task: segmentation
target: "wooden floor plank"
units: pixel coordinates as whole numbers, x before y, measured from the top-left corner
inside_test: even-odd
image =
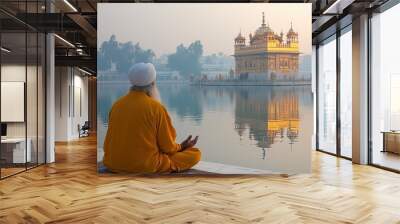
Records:
[[[98,175],[96,171],[96,138],[91,137],[72,142],[56,144],[56,163],[40,167],[0,181],[0,223],[400,223],[400,175],[368,166],[355,165],[348,161],[318,152],[313,152],[313,173],[290,176],[277,175],[263,176],[212,177],[200,176],[181,177],[177,176],[140,177],[125,175]]]

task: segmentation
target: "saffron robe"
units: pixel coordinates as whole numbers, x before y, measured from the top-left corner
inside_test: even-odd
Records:
[[[196,148],[191,148],[181,151],[180,144],[176,144],[176,132],[172,124],[169,114],[163,105],[149,96],[145,93],[140,91],[130,91],[128,94],[122,97],[115,102],[109,114],[108,128],[104,144],[104,165],[113,172],[148,173],[178,172],[189,169],[199,162],[202,153]]]

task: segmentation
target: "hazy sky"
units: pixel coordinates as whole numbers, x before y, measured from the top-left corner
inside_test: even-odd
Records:
[[[152,49],[158,56],[175,52],[176,46],[182,43],[186,46],[196,40],[202,41],[205,55],[221,52],[229,55],[233,54],[234,39],[240,30],[248,42],[249,32],[254,32],[261,24],[263,11],[267,22],[274,31],[279,33],[283,31],[285,36],[292,21],[294,30],[299,33],[300,48],[301,52],[307,54],[311,54],[311,4],[301,4],[235,3],[185,3],[98,3],[98,47],[104,41],[109,39],[112,34],[116,35],[118,41],[123,42],[131,41],[135,43],[139,42],[143,48]]]

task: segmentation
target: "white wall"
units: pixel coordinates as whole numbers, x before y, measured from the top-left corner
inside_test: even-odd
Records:
[[[55,118],[55,141],[68,141],[68,120],[69,114],[68,109],[69,105],[68,100],[69,100],[68,91],[70,81],[69,80],[70,78],[68,74],[69,69],[66,67],[56,67],[55,70],[55,114],[54,112]]]
[[[25,65],[20,65],[14,64],[16,65],[2,65],[1,68],[1,81],[18,81],[25,82],[25,69],[26,69]],[[10,122],[12,123],[7,123],[7,137],[25,137],[25,123],[23,122]],[[2,108],[0,109],[4,110],[7,108]]]
[[[25,82],[25,68],[26,70],[25,64],[23,65],[14,65],[8,64],[10,65],[2,65],[1,68],[1,80],[4,81],[20,81]]]
[[[83,125],[88,119],[88,78],[81,72],[75,68],[69,67],[56,67],[55,98],[55,141],[70,141],[79,137],[78,128],[78,124]]]
[[[75,69],[74,82],[73,81],[74,89],[73,96],[74,102],[70,104],[74,104],[72,111],[71,128],[72,126],[71,133],[70,133],[73,138],[77,138],[79,137],[78,128],[77,129],[78,124],[83,125],[85,121],[88,121],[88,77],[86,76],[82,76],[82,72],[77,75],[76,74],[77,69],[76,71]]]
[[[26,74],[26,68],[28,73],[29,74],[36,74],[36,67],[30,66],[25,67],[25,65],[11,64],[6,64],[1,66],[1,81],[5,82],[10,81],[26,82],[25,78]],[[25,122],[7,122],[7,133],[8,137],[25,137]],[[28,106],[34,107],[36,108],[36,88],[27,88],[27,95],[28,99],[27,100]],[[34,121],[36,125],[36,113],[28,113],[28,122]],[[30,85],[36,86],[36,80],[29,80],[29,86]],[[28,124],[28,128],[33,127],[33,124]],[[30,105],[28,104],[34,102],[34,105]],[[7,108],[2,108],[2,110],[7,110]],[[30,132],[28,131],[28,138]],[[36,130],[36,126],[34,127]],[[29,75],[28,78],[29,79]]]

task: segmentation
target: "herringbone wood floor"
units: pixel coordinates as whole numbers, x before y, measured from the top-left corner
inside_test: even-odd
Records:
[[[353,165],[348,161],[317,152],[313,153],[313,174],[296,175],[288,177],[280,176],[197,177],[142,177],[107,175],[98,176],[96,170],[96,140],[92,137],[80,141],[57,145],[56,163],[38,168],[7,179],[0,182],[0,223],[175,223],[320,223],[400,223],[400,175],[375,168],[366,166]]]

